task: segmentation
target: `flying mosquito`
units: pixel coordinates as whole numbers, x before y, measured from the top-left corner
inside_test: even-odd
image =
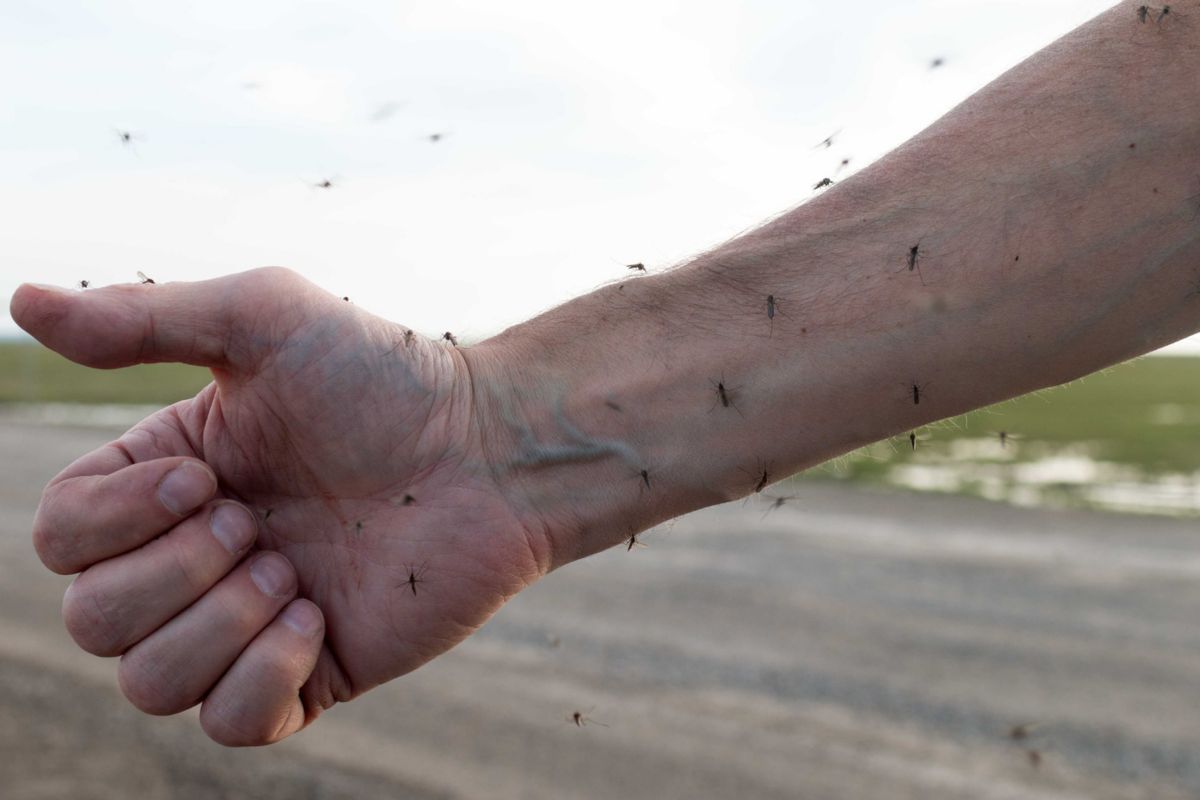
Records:
[[[843,129],[838,129],[837,131],[824,139],[811,149],[819,149],[823,147],[827,149],[831,148],[836,137],[839,136]]]
[[[787,503],[799,498],[795,496],[779,496],[761,495],[764,499],[769,501],[768,507],[761,516],[760,520],[765,518],[774,511],[782,507]]]
[[[135,142],[136,143],[144,140],[144,136],[129,130],[113,128],[113,130],[121,145],[134,149]]]
[[[586,712],[582,712],[578,710],[574,711],[571,716],[567,717],[566,721],[572,723],[578,727],[584,727],[590,723],[604,727],[608,727],[608,725],[586,716],[594,710],[594,706]]]

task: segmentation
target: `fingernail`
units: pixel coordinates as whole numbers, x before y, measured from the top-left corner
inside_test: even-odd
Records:
[[[235,503],[222,503],[215,508],[210,516],[210,527],[214,536],[231,555],[238,555],[248,549],[255,539],[256,532],[256,523],[248,511]]]
[[[282,556],[267,553],[261,556],[251,564],[250,569],[252,580],[264,594],[273,597],[280,597],[289,593],[293,584],[293,572]]]
[[[305,637],[310,637],[314,635],[320,630],[322,623],[321,615],[314,606],[303,602],[293,602],[285,610],[281,616],[282,621],[296,632]]]
[[[194,463],[185,462],[168,473],[158,487],[158,499],[168,510],[177,515],[182,515],[193,510],[210,497],[216,489],[213,476],[209,471]]]

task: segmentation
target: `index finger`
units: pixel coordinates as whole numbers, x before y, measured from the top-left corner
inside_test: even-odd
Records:
[[[33,532],[34,546],[44,564],[53,571],[63,575],[78,572],[99,561],[124,553],[149,541],[175,525],[214,496],[217,489],[217,480],[211,469],[197,458],[167,457],[128,465],[106,474],[84,474],[51,483],[44,492],[35,517]]]

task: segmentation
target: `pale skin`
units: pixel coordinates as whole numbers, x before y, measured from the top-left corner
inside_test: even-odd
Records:
[[[79,292],[25,284],[11,299],[12,317],[45,345],[85,365],[106,368],[174,360],[212,368],[214,383],[69,466],[46,487],[34,526],[35,548],[50,570],[77,575],[64,600],[65,625],[83,650],[120,659],[119,683],[132,704],[151,714],[171,714],[201,703],[200,723],[210,738],[228,745],[265,745],[297,732],[328,708],[414,669],[468,637],[515,594],[556,567],[610,546],[677,514],[748,495],[804,467],[925,423],[1068,380],[1159,347],[1200,328],[1200,2],[1173,4],[1169,18],[1140,20],[1137,3],[1122,3],[1012,70],[894,153],[804,205],[676,269],[609,285],[469,349],[430,340],[360,310],[284,269],[269,268],[198,283],[115,286]]]

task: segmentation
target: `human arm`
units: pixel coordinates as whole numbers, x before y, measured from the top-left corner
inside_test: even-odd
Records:
[[[505,476],[556,533],[561,562],[600,549],[666,518],[759,489],[764,468],[770,482],[873,441],[1023,393],[1067,381],[1167,344],[1200,329],[1200,27],[1200,4],[1173,7],[1176,17],[1140,23],[1135,3],[1122,3],[1014,68],[889,156],[809,202],[669,272],[606,286],[469,350],[480,401],[508,425],[493,436]],[[589,458],[587,445],[610,442],[626,447],[611,458]],[[577,457],[537,449],[577,443]],[[718,383],[733,391],[733,408],[719,402]],[[649,488],[636,480],[644,467],[652,477]]]
[[[12,316],[47,345],[91,367],[176,359],[213,368],[215,383],[68,468],[48,486],[35,523],[35,543],[48,567],[77,577],[63,605],[69,631],[89,653],[121,657],[121,687],[143,711],[168,714],[202,701],[201,723],[216,740],[235,745],[274,742],[312,721],[321,710],[419,666],[465,638],[512,596],[545,572],[679,513],[747,494],[767,482],[882,436],[1100,368],[1196,330],[1200,199],[1197,57],[1194,3],[1154,29],[1124,3],[1009,73],[895,153],[800,208],[673,271],[608,286],[472,348],[448,348],[363,312],[282,270],[265,270],[202,283],[110,287],[81,294],[24,287],[13,297]],[[185,462],[203,478],[191,502],[169,508],[157,496],[169,473]],[[218,508],[241,510],[243,543],[224,551],[209,531]],[[284,582],[272,593],[259,590],[250,569],[264,557],[281,567]],[[318,625],[304,633],[279,616],[292,607]]]

